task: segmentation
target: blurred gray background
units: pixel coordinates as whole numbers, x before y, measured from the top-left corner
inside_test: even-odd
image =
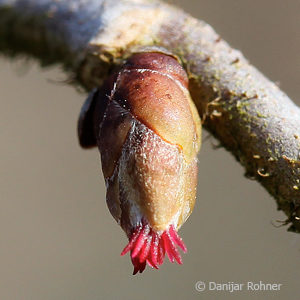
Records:
[[[76,133],[76,120],[85,95],[62,83],[67,77],[57,68],[42,70],[34,62],[27,65],[22,61],[11,62],[1,57],[0,62],[0,129],[1,133],[0,162],[0,300],[43,300],[152,299],[299,299],[300,261],[300,235],[287,232],[286,228],[276,228],[271,224],[286,219],[284,215],[276,210],[275,202],[258,184],[243,177],[243,170],[230,154],[221,149],[214,150],[211,143],[217,143],[211,139],[205,141],[200,154],[198,198],[195,210],[180,232],[189,250],[182,266],[165,263],[159,271],[148,269],[141,275],[131,276],[132,268],[129,257],[120,257],[120,252],[128,240],[110,215],[105,205],[105,189],[97,150],[83,151],[78,145]],[[181,1],[174,1],[193,15],[208,22],[233,46],[241,50],[249,60],[271,79],[280,83],[281,88],[299,104],[299,36],[299,0],[265,0],[257,1],[215,0]],[[204,281],[245,283],[249,281],[282,284],[281,291],[261,291],[221,292],[211,291],[197,292],[194,287],[195,282]]]

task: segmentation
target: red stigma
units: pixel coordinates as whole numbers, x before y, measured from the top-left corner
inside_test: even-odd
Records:
[[[134,267],[133,275],[139,272],[142,273],[144,270],[147,264],[152,268],[158,269],[163,262],[166,253],[172,263],[176,261],[178,264],[182,264],[182,259],[177,247],[178,245],[184,253],[187,252],[187,248],[182,240],[179,236],[173,225],[170,225],[169,228],[162,233],[158,233],[152,229],[148,223],[142,222],[143,223],[136,227],[130,237],[127,246],[123,249],[121,256],[125,255],[126,253],[130,251],[131,260]]]

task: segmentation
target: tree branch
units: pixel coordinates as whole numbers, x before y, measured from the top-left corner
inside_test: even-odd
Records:
[[[274,84],[248,63],[239,51],[233,49],[215,33],[209,25],[193,18],[179,9],[164,3],[144,0],[74,0],[70,1],[48,0],[0,0],[0,52],[10,56],[22,54],[37,57],[42,65],[60,63],[67,71],[72,73],[74,78],[73,82],[79,84],[87,89],[100,85],[109,72],[140,46],[162,46],[180,57],[189,75],[191,93],[206,128],[218,138],[223,146],[227,148],[245,168],[247,176],[257,179],[277,201],[278,207],[286,213],[293,229],[300,232],[300,109]]]

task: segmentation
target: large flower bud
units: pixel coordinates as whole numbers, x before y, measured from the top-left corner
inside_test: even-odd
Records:
[[[129,241],[122,254],[130,251],[135,273],[144,270],[146,264],[156,268],[161,264],[166,252],[171,262],[182,263],[177,246],[186,252],[186,247],[176,232],[191,214],[195,202],[197,175],[197,153],[200,147],[201,130],[200,119],[188,91],[188,79],[185,71],[174,57],[158,52],[136,53],[129,58],[120,70],[109,78],[102,88],[90,95],[82,109],[79,121],[79,134],[80,142],[83,147],[89,147],[97,144],[101,154],[102,167],[107,187],[107,205],[112,215],[127,234]]]

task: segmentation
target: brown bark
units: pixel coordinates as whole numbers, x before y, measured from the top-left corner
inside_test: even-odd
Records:
[[[163,47],[180,58],[189,75],[191,93],[206,128],[218,138],[222,145],[230,151],[245,168],[246,175],[259,181],[277,201],[278,207],[286,213],[293,230],[300,230],[300,109],[274,84],[248,63],[239,51],[233,49],[215,33],[209,25],[193,18],[179,9],[157,2],[143,0],[135,1],[85,1],[75,0],[63,4],[58,1],[43,0],[43,6],[36,1],[18,1],[0,0],[0,51],[12,56],[21,53],[36,56],[43,64],[60,63],[74,76],[73,82],[88,89],[100,85],[110,72],[135,50],[141,47]],[[75,8],[74,3],[80,4]]]

